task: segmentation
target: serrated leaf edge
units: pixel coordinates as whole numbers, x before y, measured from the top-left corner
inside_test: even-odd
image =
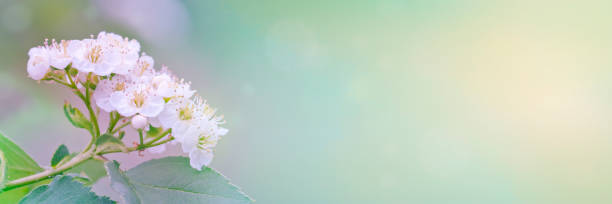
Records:
[[[215,169],[207,166],[204,166],[207,168],[212,170],[212,172],[217,174],[223,178],[227,183],[243,196],[252,202],[256,201],[242,191],[242,189],[236,185],[230,182],[230,179]],[[156,160],[160,160],[170,158],[175,158],[188,159],[188,158],[181,156],[167,156],[169,157],[165,157],[156,159],[152,159],[144,162],[133,168],[135,168],[141,165],[143,165],[147,163],[152,162]],[[182,190],[176,190],[179,191],[194,193],[207,195],[219,197],[232,199],[233,200],[238,200],[236,199],[227,197],[201,193],[193,192]],[[160,188],[171,189],[175,190],[176,189],[165,187],[159,187],[152,185],[146,184],[142,184],[142,185],[155,187]],[[142,183],[136,182],[133,183],[140,184]],[[200,172],[205,170],[206,169],[202,169]]]
[[[209,196],[212,197],[216,197],[225,198],[233,200],[240,200],[235,198],[218,195],[207,194],[205,193],[188,191],[183,189],[179,189],[159,186],[141,183],[139,182],[135,182],[126,176],[124,171],[119,168],[119,163],[114,160],[112,162],[117,165],[117,169],[119,170],[119,173],[127,182],[131,191],[134,193],[139,200],[140,203],[142,203],[142,200],[136,190],[132,184],[151,187],[153,188],[173,190],[183,192]],[[215,173],[222,177],[231,187],[243,196],[250,202],[254,202],[256,201],[242,191],[242,189],[230,182],[230,179],[229,179],[218,171],[209,167],[205,167],[211,170]],[[160,160],[168,158],[186,158],[179,156],[172,156],[156,159],[151,159],[136,166],[142,165],[146,163],[152,162],[156,160]],[[109,172],[108,165],[104,165],[108,173]],[[114,182],[111,176],[111,188],[113,185]],[[122,194],[122,198],[124,202],[127,202]],[[110,178],[110,173],[109,176]]]

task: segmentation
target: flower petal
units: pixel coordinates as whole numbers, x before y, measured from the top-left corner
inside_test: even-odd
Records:
[[[164,101],[162,97],[158,96],[153,96],[147,98],[141,111],[140,112],[143,116],[150,117],[155,117],[161,113],[164,107]]]
[[[211,162],[214,156],[212,151],[208,149],[204,149],[204,150],[196,148],[189,153],[191,167],[196,169],[199,171],[201,170],[203,166],[208,166]]]

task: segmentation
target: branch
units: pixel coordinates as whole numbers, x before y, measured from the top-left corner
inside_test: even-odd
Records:
[[[35,174],[8,182],[2,190],[5,191],[44,180],[49,179],[56,175],[68,170],[77,165],[92,158],[93,156],[93,151],[87,151],[87,152],[79,154],[73,158],[69,161],[53,169],[48,169],[39,173]]]

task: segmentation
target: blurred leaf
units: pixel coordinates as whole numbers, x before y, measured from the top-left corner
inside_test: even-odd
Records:
[[[66,116],[68,119],[75,127],[79,128],[83,128],[88,130],[92,130],[92,125],[90,121],[85,117],[79,109],[72,107],[69,103],[65,103],[64,107],[64,111]]]
[[[20,204],[54,203],[68,204],[72,203],[76,204],[85,203],[116,203],[107,197],[101,197],[90,191],[90,187],[84,187],[81,183],[74,181],[72,177],[68,176],[56,176],[50,184],[41,186],[35,189],[20,201]]]
[[[110,134],[106,133],[107,134],[104,134],[98,138],[97,138],[95,143],[97,147],[97,152],[107,151],[111,151],[116,150],[125,152],[128,150],[127,149],[124,144],[121,140],[115,137]]]
[[[64,158],[70,154],[68,148],[63,144],[59,146],[53,155],[52,159],[51,160],[51,166],[54,167]]]
[[[205,168],[201,171],[191,168],[189,164],[189,159],[184,157],[166,157],[166,158],[150,160],[135,167],[125,172],[119,169],[119,163],[115,161],[106,162],[106,167],[111,179],[111,186],[120,193],[126,203],[134,204],[147,203],[234,203],[239,204],[252,202],[252,200],[233,185],[223,176],[210,168]]]
[[[29,156],[18,146],[11,140],[0,133],[0,200],[3,203],[16,203],[33,188],[41,183],[41,182],[17,188],[9,190],[3,192],[4,184],[11,181],[43,171],[43,169]]]
[[[75,173],[79,175],[83,175],[83,173],[86,177],[87,175],[88,181],[84,181],[82,182],[86,185],[91,185],[93,184],[101,178],[107,175],[104,165],[102,161],[90,159],[74,167],[68,171],[66,172],[69,173]]]

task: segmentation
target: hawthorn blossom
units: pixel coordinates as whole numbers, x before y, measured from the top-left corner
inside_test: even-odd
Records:
[[[126,87],[127,81],[123,76],[115,76],[111,79],[102,80],[98,83],[97,87],[93,94],[93,97],[96,103],[96,105],[105,111],[108,112],[114,111],[115,109],[110,101],[111,94],[115,92],[124,91]]]
[[[64,69],[67,65],[71,63],[73,58],[71,54],[76,48],[77,50],[80,42],[73,40],[61,40],[59,43],[53,39],[50,45],[46,46],[49,52],[50,65],[55,68],[60,69]]]
[[[112,106],[122,115],[126,117],[129,117],[137,113],[147,117],[154,117],[158,115],[164,108],[164,101],[163,97],[157,95],[152,92],[149,84],[143,83],[130,83],[125,90],[113,92],[110,97],[110,101]]]
[[[116,49],[112,49],[106,46],[106,43],[96,39],[85,39],[79,42],[74,42],[75,44],[73,48],[74,52],[72,53],[73,59],[73,67],[74,67],[81,72],[92,72],[97,75],[101,76],[105,76],[111,74],[116,66],[118,66],[121,62],[121,55]]]
[[[172,128],[173,134],[178,140],[182,140],[184,134],[190,127],[199,125],[201,119],[205,119],[205,114],[212,111],[208,105],[200,98],[196,98],[193,100],[186,98],[181,97],[177,98],[174,98],[169,101],[163,111],[159,114],[158,118],[162,126],[166,128]]]
[[[128,67],[127,74],[126,74],[131,80],[135,80],[148,79],[154,76],[155,72],[154,67],[154,62],[153,58],[145,54],[143,54],[137,61],[135,65],[129,68]]]
[[[35,80],[40,80],[44,78],[50,68],[49,56],[48,49],[45,47],[38,46],[40,47],[35,47],[30,49],[28,53],[29,57],[27,64],[27,70],[29,77]]]
[[[196,92],[190,88],[190,83],[184,82],[183,78],[179,80],[168,71],[168,68],[164,66],[161,71],[156,73],[152,80],[152,85],[156,91],[159,95],[170,99],[176,97],[181,97],[190,98]]]
[[[173,134],[177,142],[181,144],[183,152],[189,153],[190,159],[190,165],[200,171],[203,165],[209,165],[213,157],[213,150],[221,136],[227,134],[228,130],[217,125],[222,123],[222,117],[214,115],[215,111],[208,106],[201,98],[196,98],[192,100],[184,98],[176,98],[170,100],[164,112],[158,116],[161,123],[166,127],[172,127]]]
[[[113,73],[120,74],[124,75],[128,73],[128,70],[135,66],[139,58],[140,44],[135,39],[129,40],[118,35],[113,33],[107,33],[103,31],[97,35],[97,40],[105,44],[106,49],[112,49],[119,53],[119,63],[113,68]]]
[[[218,127],[214,122],[203,118],[199,120],[199,124],[195,126],[191,126],[185,133],[183,140],[178,140],[181,144],[182,149],[185,153],[189,153],[190,161],[190,165],[194,168],[200,170],[204,165],[208,166],[212,160],[214,155],[212,150],[216,145],[221,136],[225,135],[227,133],[227,129]]]

